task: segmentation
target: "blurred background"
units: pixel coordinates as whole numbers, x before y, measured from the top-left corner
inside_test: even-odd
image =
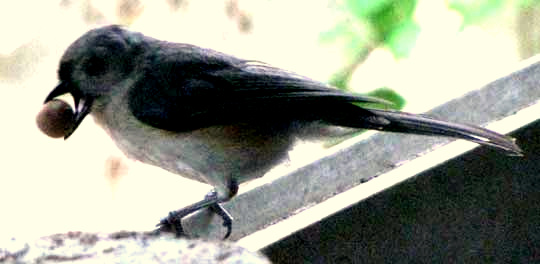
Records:
[[[0,86],[6,93],[1,98],[1,118],[4,122],[1,140],[2,170],[0,181],[0,207],[3,211],[0,238],[47,235],[55,232],[86,231],[149,230],[170,211],[201,199],[210,188],[155,168],[126,159],[109,137],[88,118],[69,140],[51,139],[40,133],[35,124],[35,117],[48,93],[55,87],[57,80],[56,72],[59,60],[67,46],[89,29],[109,24],[121,24],[150,36],[169,41],[190,43],[232,54],[239,57],[263,61],[354,92],[373,94],[395,102],[396,107],[412,112],[422,112],[474,89],[510,71],[520,61],[536,54],[540,50],[539,37],[540,1],[530,0],[300,0],[293,1],[276,0],[93,0],[21,0],[0,3],[0,31],[3,35],[0,45]],[[309,146],[292,153],[290,162],[284,165],[285,170],[313,160],[319,152]],[[262,184],[272,178],[261,179]]]

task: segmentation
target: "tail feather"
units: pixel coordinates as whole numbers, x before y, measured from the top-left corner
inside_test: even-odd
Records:
[[[511,155],[522,156],[522,151],[512,138],[478,126],[454,123],[432,119],[424,116],[395,111],[367,109],[356,107],[356,109],[360,110],[361,114],[356,116],[362,116],[361,120],[355,124],[351,123],[345,124],[347,126],[371,129],[383,131],[406,133],[412,134],[445,136],[449,137],[458,138],[501,149],[506,151]],[[348,122],[352,120],[349,115]]]

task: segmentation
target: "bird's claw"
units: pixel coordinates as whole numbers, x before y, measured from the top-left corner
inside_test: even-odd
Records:
[[[227,232],[223,239],[227,239],[230,235],[232,231],[232,224],[233,218],[219,203],[215,203],[217,204],[214,204],[209,207],[213,212],[221,217],[223,221],[223,226],[227,228]]]
[[[155,231],[156,233],[163,232],[175,233],[176,237],[180,237],[187,236],[183,229],[182,222],[182,218],[189,214],[183,210],[176,211],[170,212],[168,216],[162,219],[156,226],[158,227]],[[227,228],[227,232],[223,238],[223,239],[227,239],[230,235],[232,231],[232,224],[233,218],[218,202],[209,206],[210,210],[221,217],[223,221],[223,226]]]
[[[227,239],[230,235],[232,231],[232,219],[227,219],[223,218],[223,226],[227,228],[227,232],[223,238],[223,240]]]
[[[164,232],[175,233],[176,237],[181,237],[186,235],[183,228],[181,220],[182,220],[182,217],[178,217],[178,213],[176,212],[170,212],[168,216],[160,220],[160,222],[155,226],[159,227],[153,232],[159,233],[160,232]]]

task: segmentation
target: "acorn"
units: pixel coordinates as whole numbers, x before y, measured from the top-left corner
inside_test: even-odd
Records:
[[[52,138],[56,138],[65,137],[74,125],[74,113],[70,105],[64,101],[58,99],[54,99],[44,104],[42,109],[38,114],[36,118],[37,126],[43,133]]]

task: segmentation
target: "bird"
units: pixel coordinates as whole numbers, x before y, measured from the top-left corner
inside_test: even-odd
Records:
[[[225,239],[231,234],[233,218],[221,205],[237,195],[239,184],[262,176],[270,169],[287,158],[288,151],[298,139],[314,139],[338,136],[364,129],[413,134],[458,138],[499,149],[510,155],[521,155],[522,151],[513,138],[473,125],[453,123],[434,119],[427,116],[363,106],[359,103],[387,104],[386,100],[343,91],[324,83],[259,61],[242,59],[228,54],[190,44],[170,42],[156,39],[118,25],[108,25],[90,30],[72,43],[61,57],[58,72],[59,84],[46,96],[45,103],[51,102],[61,95],[70,94],[74,102],[72,125],[67,128],[64,138],[68,139],[87,115],[92,115],[96,123],[104,129],[127,157],[164,169],[187,178],[211,185],[214,189],[198,202],[179,210],[172,211],[157,224],[157,231],[175,232],[179,236],[187,235],[181,223],[183,217],[206,207],[221,217],[227,230]]]

